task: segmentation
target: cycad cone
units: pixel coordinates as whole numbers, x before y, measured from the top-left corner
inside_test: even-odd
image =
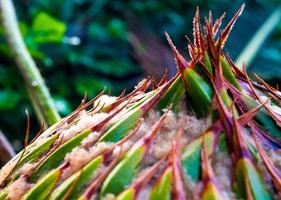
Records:
[[[258,83],[253,82],[244,71],[239,71],[230,58],[225,56],[222,49],[237,18],[243,11],[243,4],[228,25],[218,33],[224,15],[214,22],[211,15],[201,28],[198,8],[193,23],[194,43],[189,42],[188,47],[190,58],[189,62],[178,52],[167,34],[168,41],[174,53],[178,74],[167,82],[165,75],[158,85],[150,78],[143,80],[128,96],[112,97],[101,94],[90,102],[81,104],[75,111],[40,135],[2,169],[0,175],[1,192],[0,199],[28,199],[32,200],[45,199],[148,199],[155,200],[176,199],[180,200],[189,199],[253,199],[257,200],[280,199],[281,186],[280,169],[281,132],[280,125],[280,93],[260,79]]]

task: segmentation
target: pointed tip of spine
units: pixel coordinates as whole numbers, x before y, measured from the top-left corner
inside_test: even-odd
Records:
[[[234,25],[238,18],[242,13],[245,7],[245,6],[244,2],[241,6],[230,21],[223,31],[221,33],[220,40],[219,38],[221,48],[223,48],[224,44],[225,44],[228,37]]]

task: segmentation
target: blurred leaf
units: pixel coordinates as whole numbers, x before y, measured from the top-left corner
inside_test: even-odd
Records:
[[[7,90],[0,90],[0,110],[6,110],[13,109],[17,106],[17,102],[18,104],[20,98],[20,94],[14,91],[6,89]]]
[[[60,42],[66,30],[66,25],[60,21],[59,21],[51,16],[44,12],[40,12],[35,18],[32,24],[32,30],[34,33],[34,40],[39,43],[54,42]]]
[[[108,31],[110,36],[113,37],[124,39],[127,37],[126,30],[125,30],[126,28],[124,22],[120,20],[115,18],[114,20],[113,18],[107,28]]]
[[[106,31],[104,27],[99,24],[94,22],[95,23],[91,23],[89,27],[89,35],[94,39],[99,39],[103,40],[107,38],[107,34],[105,34]]]
[[[127,75],[128,74],[141,71],[138,68],[126,60],[116,59],[114,60],[105,60],[101,62],[97,62],[92,65],[93,66],[87,66],[107,75],[112,75],[118,77],[122,77]]]
[[[253,36],[244,49],[236,60],[236,65],[242,69],[242,66],[244,62],[246,64],[246,66],[250,65],[250,64],[255,57],[257,53],[261,48],[262,45],[268,37],[269,35],[279,23],[281,16],[281,7],[277,7],[272,14],[268,16],[266,20]]]
[[[103,79],[97,78],[99,77],[83,76],[76,76],[74,80],[74,85],[75,89],[77,92],[81,97],[84,96],[85,92],[86,92],[89,97],[94,97],[106,87],[109,91],[112,87],[112,84],[107,81]]]

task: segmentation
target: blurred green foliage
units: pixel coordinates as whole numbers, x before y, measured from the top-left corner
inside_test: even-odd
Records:
[[[113,95],[117,95],[126,87],[129,91],[144,75],[142,68],[134,58],[128,36],[132,27],[148,30],[156,35],[165,44],[164,30],[169,33],[181,51],[186,51],[185,34],[192,34],[192,19],[196,6],[200,6],[203,15],[207,16],[207,11],[211,8],[215,17],[220,16],[225,9],[230,17],[243,1],[212,0],[208,1],[198,0],[177,0],[171,1],[165,0],[161,1],[153,0],[116,0],[112,1],[106,0],[63,0],[59,1],[43,0],[14,0],[22,34],[25,42],[32,56],[36,61],[55,101],[61,115],[66,115],[78,105],[86,92],[89,98],[93,97],[105,87]],[[32,125],[32,135],[38,130],[40,125],[37,123],[21,77],[15,65],[13,58],[4,40],[2,26],[0,29],[0,127],[11,141],[23,140],[25,130],[25,117],[24,110],[28,109],[31,113]],[[246,10],[243,16],[253,18],[252,22],[238,22],[230,39],[230,45],[225,48],[235,57],[259,27],[261,23],[254,20],[253,16],[262,18],[266,19],[273,7],[277,5],[278,1],[253,0],[246,2]],[[281,22],[275,32],[261,50],[258,57],[251,68],[275,83],[280,82],[281,72]],[[255,16],[255,9],[262,11]],[[250,23],[246,28],[245,23]],[[271,66],[270,71],[266,67]]]

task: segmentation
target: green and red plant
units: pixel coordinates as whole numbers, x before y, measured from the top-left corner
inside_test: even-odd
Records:
[[[187,38],[190,61],[180,54],[167,34],[167,38],[174,54],[178,72],[170,81],[165,76],[158,84],[151,78],[144,79],[130,94],[117,97],[110,97],[102,93],[88,103],[84,101],[74,112],[54,125],[38,136],[29,144],[0,171],[0,180],[1,188],[0,199],[109,199],[125,200],[130,199],[179,199],[253,199],[257,200],[280,199],[281,185],[280,162],[281,134],[281,110],[280,105],[281,93],[257,77],[258,83],[251,80],[247,74],[245,67],[242,72],[222,49],[233,27],[235,22],[244,9],[243,4],[226,27],[219,32],[225,13],[214,22],[210,11],[209,17],[204,19],[204,27],[201,23],[198,8],[193,21],[194,42]]]

